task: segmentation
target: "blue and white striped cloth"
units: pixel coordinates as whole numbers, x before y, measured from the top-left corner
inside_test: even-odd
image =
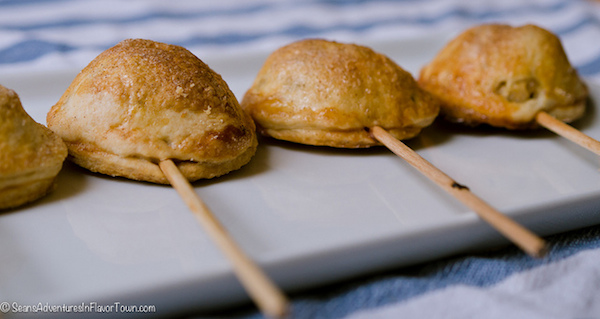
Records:
[[[322,37],[345,41],[358,41],[365,39],[403,40],[418,37],[439,30],[461,30],[470,25],[485,22],[502,22],[514,24],[534,23],[551,30],[561,36],[570,58],[583,76],[597,78],[600,71],[600,47],[591,40],[600,38],[598,4],[591,4],[584,1],[452,1],[380,0],[376,1],[358,0],[305,0],[301,1],[235,0],[207,1],[179,0],[170,1],[150,0],[124,1],[115,0],[81,1],[53,0],[0,0],[0,70],[5,71],[28,69],[42,70],[84,66],[100,52],[126,38],[146,38],[180,45],[204,55],[223,54],[248,50],[272,50],[297,39],[309,37]]]
[[[363,40],[396,40],[413,39],[443,30],[462,30],[471,25],[486,22],[501,22],[513,24],[533,23],[554,31],[560,36],[571,61],[586,79],[600,83],[600,2],[591,0],[501,0],[398,0],[304,0],[300,1],[248,0],[195,1],[191,0],[94,0],[82,1],[60,0],[0,0],[0,74],[80,69],[98,54],[125,38],[145,38],[184,46],[203,55],[222,55],[256,51],[271,51],[292,41],[308,37],[320,37],[359,43]],[[489,253],[461,256],[364,278],[293,296],[294,316],[301,318],[600,318],[600,225],[547,238],[553,247],[548,258],[541,260],[529,259],[514,247]],[[222,315],[243,318],[262,316],[251,308]]]

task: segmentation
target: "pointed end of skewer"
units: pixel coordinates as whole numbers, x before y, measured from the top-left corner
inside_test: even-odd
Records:
[[[504,228],[501,232],[503,232],[506,237],[512,240],[512,242],[520,248],[526,253],[532,257],[537,258],[543,258],[547,255],[549,251],[549,247],[546,241],[542,238],[528,229],[518,224],[512,222],[507,224],[508,228]]]
[[[282,296],[283,298],[275,302],[271,305],[261,310],[267,317],[275,319],[284,319],[289,317],[291,312],[291,308],[287,299]]]
[[[547,244],[543,244],[545,245],[539,250],[535,256],[537,258],[543,258],[547,256],[550,250],[548,245]]]
[[[252,280],[255,281],[260,279],[264,283],[258,284],[254,283],[252,287],[246,286],[250,295],[254,299],[255,303],[261,312],[268,318],[279,319],[289,318],[291,311],[291,307],[287,296],[272,282],[267,278],[265,274],[258,274],[253,276]],[[250,281],[246,281],[241,284],[247,285]]]
[[[535,258],[544,258],[549,252],[549,247],[547,243],[542,239],[538,239],[532,247],[528,248],[524,248],[522,249],[531,256]]]

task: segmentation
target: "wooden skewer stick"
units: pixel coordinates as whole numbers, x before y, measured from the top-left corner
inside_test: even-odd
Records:
[[[479,215],[483,219],[527,253],[532,256],[537,257],[542,257],[547,253],[546,244],[544,240],[500,212],[495,209],[471,192],[468,187],[461,185],[423,158],[410,148],[379,126],[375,126],[370,131],[371,135],[397,155],[405,160],[422,173]]]
[[[567,124],[557,119],[551,115],[545,112],[541,112],[536,115],[536,119],[537,123],[555,133],[566,138],[575,143],[593,152],[598,155],[600,155],[600,142],[597,140],[592,138],[578,130]]]
[[[160,168],[171,184],[176,190],[212,239],[228,258],[232,262],[234,270],[240,281],[259,308],[266,316],[277,318],[281,318],[287,315],[288,307],[288,301],[286,297],[251,259],[244,253],[230,236],[226,230],[214,216],[209,209],[199,197],[192,186],[172,160],[164,160],[159,163]]]

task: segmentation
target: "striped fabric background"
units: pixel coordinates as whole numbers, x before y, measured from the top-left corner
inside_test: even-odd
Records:
[[[414,39],[445,30],[459,32],[470,25],[486,22],[500,22],[514,24],[534,23],[551,30],[560,36],[571,61],[587,80],[600,83],[600,2],[591,0],[466,0],[303,0],[299,1],[255,0],[196,1],[192,0],[136,0],[128,1],[106,0],[0,0],[0,74],[7,75],[22,72],[34,72],[81,68],[102,51],[127,38],[145,38],[184,46],[200,56],[242,55],[248,52],[268,52],[297,39],[316,37],[359,43],[366,40],[395,40]],[[600,318],[600,227],[596,226],[548,238],[553,247],[548,260],[531,260],[513,247],[489,253],[456,257],[366,278],[294,296],[295,315],[302,318]],[[252,309],[243,309],[239,312],[220,314],[229,317],[262,317]]]
[[[359,42],[363,39],[400,40],[414,38],[441,30],[461,30],[470,25],[485,22],[500,22],[516,24],[534,23],[554,31],[562,37],[570,58],[584,76],[596,77],[600,72],[600,45],[590,45],[585,39],[600,38],[600,18],[597,11],[588,9],[591,5],[584,1],[522,1],[516,0],[494,1],[402,0],[350,1],[334,0],[324,1],[314,0],[292,1],[257,0],[239,1],[232,0],[212,1],[175,0],[171,1],[144,0],[132,1],[100,0],[75,1],[61,0],[15,0],[0,2],[0,70],[12,70],[16,68],[45,68],[52,69],[84,65],[99,53],[125,38],[145,38],[181,45],[201,55],[222,54],[239,54],[247,50],[269,51],[295,40],[308,37],[322,37],[343,41]]]

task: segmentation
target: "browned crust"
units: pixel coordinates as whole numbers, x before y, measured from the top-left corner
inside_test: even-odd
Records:
[[[240,105],[254,118],[261,133],[280,139],[306,144],[349,148],[366,147],[380,144],[364,130],[378,124],[402,140],[415,136],[437,116],[439,108],[437,101],[429,94],[421,90],[412,76],[387,57],[363,46],[339,43],[320,39],[307,39],[290,44],[277,50],[270,55],[259,72],[251,88],[246,93]]]
[[[15,208],[31,202],[43,197],[55,189],[55,176],[39,179],[31,180],[21,184],[4,187],[0,187],[0,210]],[[55,171],[57,175],[60,168]]]
[[[122,177],[134,180],[151,182],[161,184],[170,184],[160,169],[156,159],[129,157],[123,157],[111,153],[100,151],[86,144],[66,143],[69,148],[69,159],[76,164],[91,171],[108,175],[115,177]],[[202,162],[184,161],[175,161],[175,163],[185,177],[190,181],[195,181],[201,179],[208,179],[220,176],[240,168],[249,162],[256,151],[257,145],[256,141],[251,147],[247,148],[244,152],[229,160],[214,162],[206,161]]]
[[[47,194],[52,188],[54,179],[58,174],[67,155],[67,148],[61,139],[51,131],[31,118],[22,107],[19,97],[15,92],[0,85],[0,209],[13,208],[35,200]]]
[[[467,30],[448,43],[420,73],[419,84],[442,101],[441,115],[451,120],[471,125],[486,123],[494,126],[516,129],[536,127],[534,116],[540,111],[545,111],[555,115],[565,122],[573,121],[583,115],[588,94],[586,87],[570,64],[558,37],[548,31],[533,25],[518,27],[496,24],[476,26]]]
[[[178,46],[140,39],[130,39],[122,42],[102,53],[83,69],[47,116],[48,126],[63,138],[69,147],[70,158],[79,165],[96,172],[159,183],[167,183],[156,164],[163,159],[173,159],[190,181],[222,175],[247,163],[256,149],[257,142],[254,124],[248,115],[244,113],[235,97],[224,80],[203,62],[186,49]]]

